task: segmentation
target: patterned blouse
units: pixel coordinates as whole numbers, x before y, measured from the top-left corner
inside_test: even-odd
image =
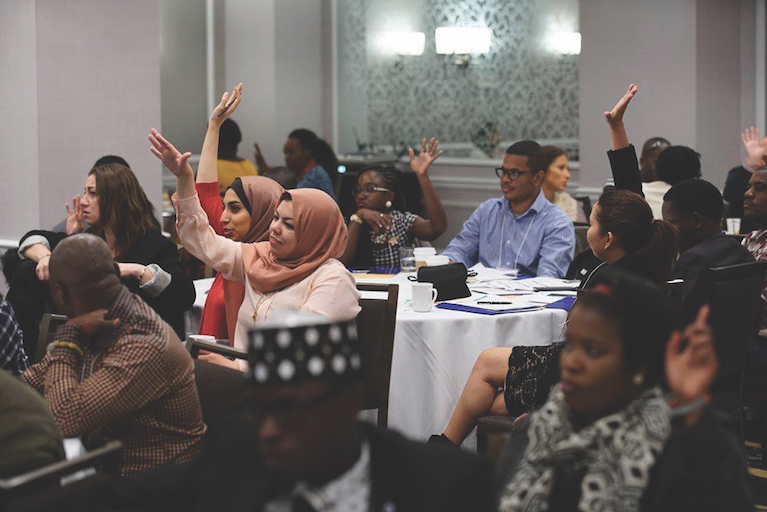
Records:
[[[410,234],[410,230],[417,217],[415,214],[408,212],[403,213],[398,211],[391,211],[392,228],[382,235],[376,235],[371,232],[371,239],[374,244],[380,246],[388,241],[387,246],[379,250],[373,248],[374,266],[381,267],[391,268],[400,266],[399,253],[399,247],[413,246],[414,242],[414,237]]]

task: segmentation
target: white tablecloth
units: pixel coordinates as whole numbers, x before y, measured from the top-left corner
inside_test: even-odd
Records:
[[[425,440],[431,435],[442,433],[464,387],[476,359],[484,349],[504,346],[527,345],[546,345],[563,338],[563,327],[567,314],[565,310],[551,309],[509,314],[485,315],[438,309],[425,313],[413,312],[411,305],[411,287],[406,275],[401,274],[389,279],[367,278],[363,275],[356,276],[358,282],[373,283],[393,282],[400,285],[398,314],[396,327],[390,391],[389,426],[414,439]],[[476,449],[476,439],[473,433],[463,445],[468,449]],[[489,271],[485,270],[478,277],[482,278]]]

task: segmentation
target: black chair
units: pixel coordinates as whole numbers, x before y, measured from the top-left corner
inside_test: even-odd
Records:
[[[712,403],[726,415],[737,427],[741,442],[743,438],[743,395],[744,373],[747,359],[749,342],[761,300],[761,292],[765,284],[765,272],[767,268],[767,260],[710,269],[701,276],[701,298],[698,305],[709,303],[711,310],[708,320],[713,332],[715,348],[719,361],[719,370],[712,388]]]
[[[0,510],[9,512],[16,511],[38,511],[67,510],[81,499],[90,495],[93,489],[100,485],[106,480],[117,474],[121,460],[122,442],[113,441],[76,459],[58,462],[14,477],[0,480]]]
[[[246,376],[243,372],[197,359],[201,349],[235,359],[247,359],[247,352],[233,347],[212,342],[189,338],[187,342],[187,348],[194,361],[195,369],[195,379],[204,421],[209,427],[213,425],[221,418],[243,405],[246,399],[247,383]]]
[[[382,292],[387,294],[386,299],[360,298],[361,310],[356,320],[358,336],[367,390],[365,409],[378,409],[378,427],[386,428],[388,420],[389,391],[398,298],[398,285],[392,284],[387,285],[357,284],[357,289],[361,291]]]
[[[37,346],[33,359],[33,363],[39,363],[45,356],[47,352],[47,346],[54,341],[54,337],[59,327],[67,322],[67,316],[49,313],[44,314],[40,324],[39,334]]]
[[[659,285],[669,299],[673,309],[675,316],[678,316],[681,310],[682,300],[684,285],[684,280],[680,279],[675,279]]]

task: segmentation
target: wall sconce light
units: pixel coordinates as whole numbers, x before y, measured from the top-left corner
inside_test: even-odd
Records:
[[[547,36],[545,44],[547,50],[553,53],[561,55],[579,55],[581,51],[581,34],[578,32],[554,32],[556,33],[551,33]]]
[[[438,54],[455,55],[454,64],[462,66],[467,66],[471,54],[487,54],[490,49],[492,36],[492,32],[490,28],[471,27],[437,27],[435,34],[436,50]]]
[[[419,56],[423,54],[425,45],[425,34],[421,32],[397,31],[381,32],[379,43],[382,52],[390,54],[402,55]]]

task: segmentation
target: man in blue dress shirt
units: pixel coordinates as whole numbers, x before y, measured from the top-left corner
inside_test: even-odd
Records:
[[[573,224],[564,212],[545,198],[541,188],[546,175],[545,156],[539,144],[533,141],[527,140],[515,143],[507,149],[502,167],[496,168],[496,173],[499,177],[503,197],[484,201],[464,224],[462,230],[450,243],[443,253],[453,261],[464,263],[468,268],[478,262],[487,267],[515,269],[525,275],[563,277],[574,255],[575,239]]]

